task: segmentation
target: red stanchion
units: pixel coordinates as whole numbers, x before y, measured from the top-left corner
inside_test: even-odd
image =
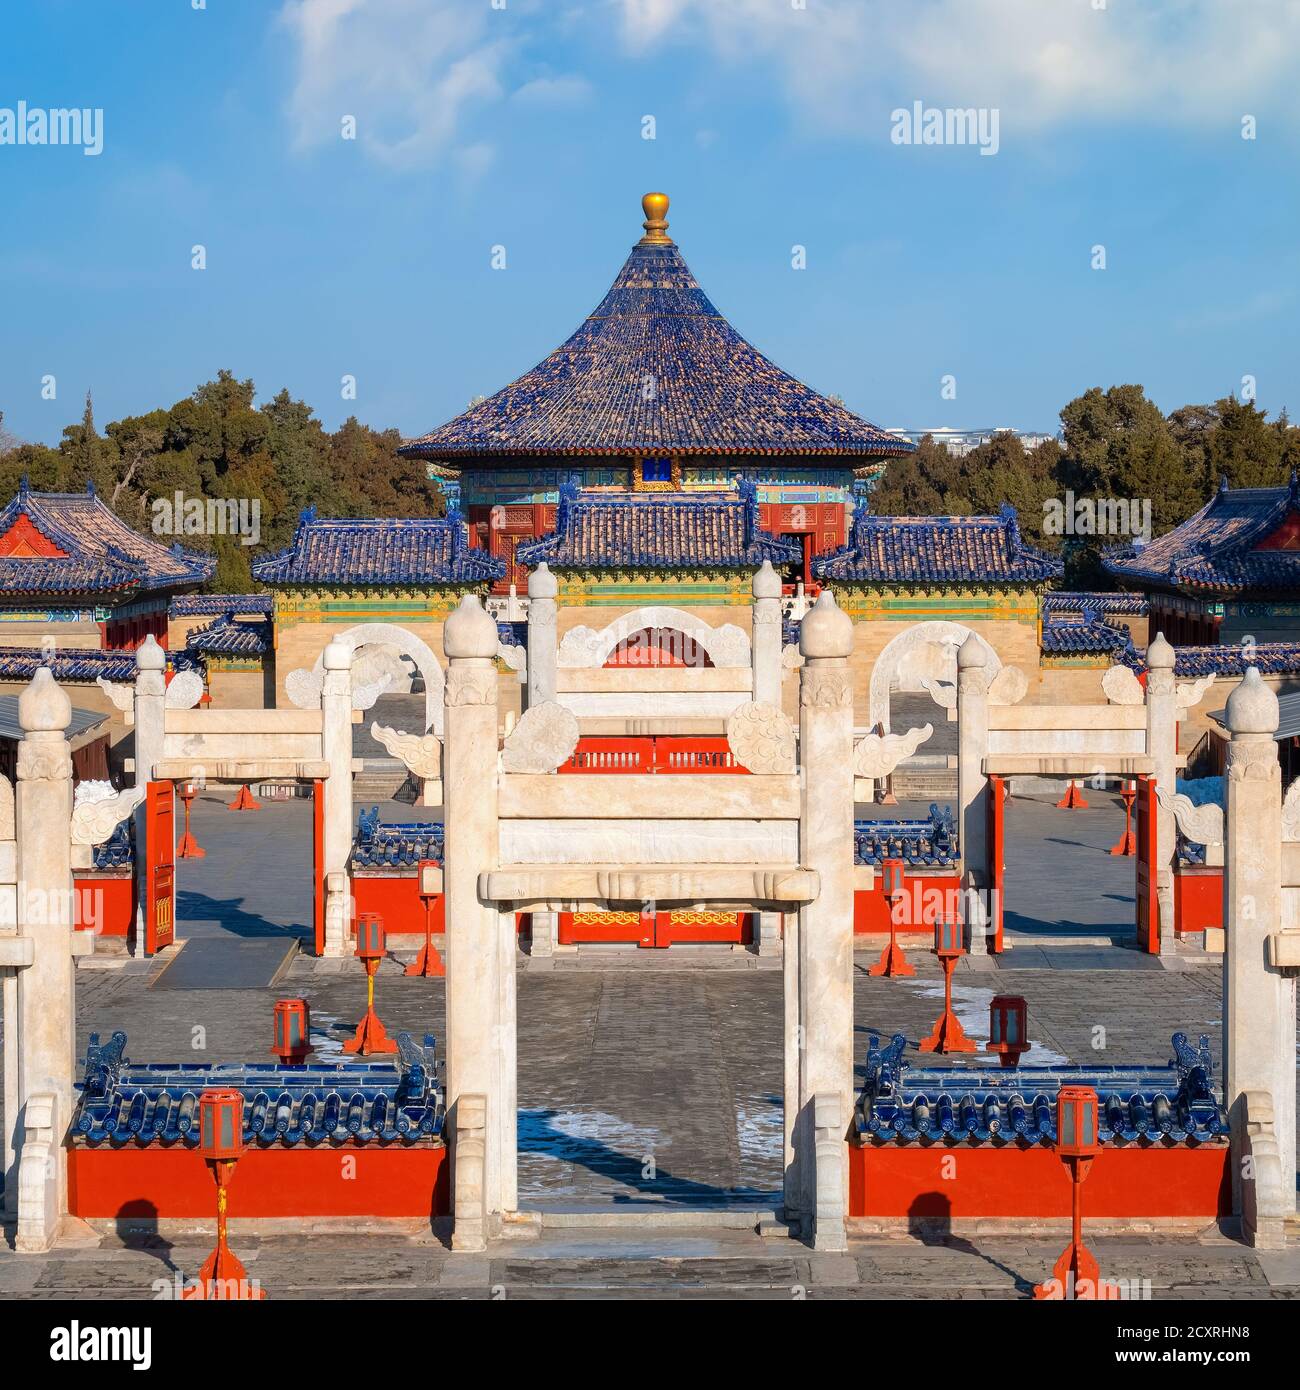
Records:
[[[249,811],[261,809],[261,804],[253,798],[249,784],[242,784],[238,793],[232,802],[228,804],[227,810],[235,811]]]
[[[367,976],[367,1008],[353,1038],[343,1044],[343,1051],[363,1056],[398,1052],[397,1042],[389,1038],[383,1025],[374,1010],[374,979],[386,951],[384,925],[381,917],[374,913],[362,913],[358,919],[356,956],[363,962]]]
[[[1077,783],[1072,779],[1068,782],[1066,792],[1062,799],[1056,804],[1057,808],[1064,809],[1086,809],[1089,805]]]
[[[881,866],[883,892],[889,908],[890,936],[878,963],[869,969],[868,974],[875,977],[915,976],[915,968],[907,961],[903,948],[897,942],[894,909],[895,901],[904,894],[904,862],[900,859],[882,859]]]
[[[420,897],[425,909],[425,942],[416,958],[405,970],[405,975],[430,978],[445,977],[446,973],[445,963],[432,941],[432,926],[436,895],[421,892]],[[436,861],[420,860],[417,869],[417,884],[422,886],[425,869],[438,867]]]
[[[1134,856],[1136,852],[1136,835],[1132,825],[1132,812],[1136,797],[1136,786],[1133,781],[1124,782],[1120,793],[1124,803],[1125,813],[1125,830],[1119,841],[1108,852],[1113,856]]]
[[[968,1038],[953,1011],[951,1002],[952,976],[958,959],[965,953],[964,940],[964,925],[959,918],[942,916],[935,922],[935,941],[934,952],[943,966],[945,978],[945,992],[944,1009],[929,1035],[918,1044],[919,1051],[946,1054],[952,1052],[973,1052],[977,1050],[975,1042]]]
[[[204,1090],[199,1099],[200,1154],[211,1170],[217,1187],[217,1240],[215,1248],[201,1267],[196,1282],[183,1291],[182,1298],[188,1300],[254,1301],[267,1298],[265,1292],[251,1283],[246,1268],[230,1249],[227,1240],[228,1189],[232,1182],[236,1164],[244,1151],[242,1128],[243,1096],[238,1090]]]
[[[200,847],[192,833],[190,823],[191,805],[197,794],[197,788],[192,781],[182,784],[179,793],[184,809],[184,832],[177,844],[175,855],[176,859],[205,858],[206,851]]]

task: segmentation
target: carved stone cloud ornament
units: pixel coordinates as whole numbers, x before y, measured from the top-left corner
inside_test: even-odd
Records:
[[[906,758],[912,756],[920,745],[931,737],[934,727],[928,723],[902,734],[868,735],[857,743],[854,754],[854,771],[856,776],[880,780],[889,775]]]
[[[572,756],[579,738],[579,726],[576,716],[567,708],[553,701],[547,701],[525,711],[505,741],[501,761],[502,771],[514,773],[548,773],[554,771]]]
[[[781,710],[770,704],[750,701],[738,706],[727,719],[726,730],[729,747],[735,759],[754,774],[794,773],[796,765],[796,737],[793,723]]]

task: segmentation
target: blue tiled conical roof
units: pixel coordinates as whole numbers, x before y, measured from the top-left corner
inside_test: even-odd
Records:
[[[531,371],[438,429],[406,444],[405,453],[434,460],[486,459],[493,456],[652,455],[769,455],[842,456],[853,461],[911,452],[913,445],[871,424],[786,373],[748,343],[713,306],[653,211],[668,207],[663,195],[646,195],[647,235],[635,246],[605,297],[575,333]]]

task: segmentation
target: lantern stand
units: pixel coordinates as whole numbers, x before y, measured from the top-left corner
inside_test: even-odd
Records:
[[[227,1241],[228,1189],[232,1181],[236,1164],[243,1153],[243,1094],[234,1089],[210,1089],[201,1093],[198,1104],[199,1114],[200,1153],[212,1172],[217,1188],[217,1239],[215,1248],[201,1267],[196,1282],[182,1291],[182,1298],[188,1300],[254,1301],[267,1298],[265,1291],[252,1285],[245,1267],[229,1248]]]
[[[432,941],[432,921],[436,895],[427,895],[421,892],[420,896],[425,908],[425,942],[415,960],[405,968],[405,975],[430,978],[446,976],[445,963]],[[417,885],[422,884],[424,871],[428,867],[437,867],[437,861],[425,859],[419,861],[417,868]]]
[[[964,940],[964,926],[959,916],[952,917],[940,916],[935,922],[935,941],[934,952],[943,966],[945,979],[945,994],[944,1009],[929,1035],[918,1044],[918,1051],[944,1054],[955,1052],[973,1052],[977,1051],[975,1042],[968,1038],[953,1011],[951,1001],[952,977],[958,959],[965,953]]]
[[[889,910],[889,942],[883,949],[879,962],[868,970],[868,975],[878,977],[915,976],[915,968],[907,961],[902,947],[897,942],[894,909],[895,901],[904,895],[904,861],[896,858],[882,858],[881,865],[883,893]]]
[[[383,920],[377,913],[362,913],[358,919],[356,956],[363,962],[367,976],[367,1008],[353,1038],[343,1044],[343,1052],[366,1056],[381,1053],[394,1053],[398,1051],[397,1043],[388,1037],[383,1025],[374,1010],[374,979],[386,951]]]
[[[271,1050],[282,1065],[303,1065],[312,1050],[310,1042],[310,1011],[308,1002],[302,998],[278,999],[273,1009],[274,1029],[274,1044]]]
[[[1082,1185],[1100,1149],[1098,1133],[1099,1096],[1092,1087],[1062,1086],[1058,1092],[1056,1152],[1070,1170],[1072,1190],[1072,1240],[1054,1266],[1051,1279],[1034,1287],[1035,1300],[1106,1300],[1120,1298],[1119,1286],[1101,1280],[1098,1262],[1084,1244],[1082,1237]]]
[[[1125,816],[1125,830],[1119,841],[1108,852],[1113,856],[1132,856],[1136,854],[1136,836],[1132,826],[1132,812],[1136,797],[1136,784],[1130,779],[1123,784],[1120,794],[1124,802]]]
[[[1027,1039],[1027,1002],[1023,996],[998,995],[993,998],[990,1005],[990,1039],[985,1050],[999,1054],[1000,1065],[1005,1069],[1016,1067],[1022,1054],[1028,1050],[1030,1045]]]
[[[1055,805],[1058,809],[1086,809],[1089,805],[1077,783],[1074,779],[1070,779],[1067,784],[1066,792],[1062,799]]]
[[[182,783],[178,793],[184,807],[184,832],[176,847],[175,858],[180,859],[203,858],[207,852],[200,846],[192,833],[190,823],[191,805],[197,794],[197,787],[193,781]]]
[[[246,783],[240,785],[239,791],[233,801],[229,803],[227,809],[234,811],[248,811],[261,809],[261,804],[252,797],[250,786]]]

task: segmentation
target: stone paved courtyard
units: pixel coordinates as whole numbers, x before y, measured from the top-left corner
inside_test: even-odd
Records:
[[[519,957],[520,1206],[540,1215],[486,1258],[451,1257],[428,1231],[242,1235],[251,1271],[280,1296],[389,1297],[588,1296],[725,1297],[1022,1297],[1060,1251],[1055,1233],[929,1243],[911,1237],[856,1239],[848,1257],[817,1256],[782,1237],[755,1235],[754,1223],[777,1205],[781,1170],[781,975],[778,963],[718,947],[666,951],[589,950],[548,963]],[[1189,952],[1171,968],[1106,941],[1124,936],[1123,914],[1108,907],[1089,925],[1068,901],[1069,857],[1090,865],[1094,886],[1120,897],[1132,865],[1101,854],[1123,824],[1112,806],[1077,814],[1017,802],[1020,919],[1004,958],[963,961],[956,979],[956,1009],[972,1037],[987,1037],[988,1002],[994,992],[1024,993],[1030,1004],[1031,1061],[1165,1062],[1172,1032],[1207,1033],[1219,1055],[1219,961]],[[236,1061],[269,1048],[272,1000],[290,990],[310,999],[318,1055],[336,1054],[364,1007],[365,977],[355,960],[321,962],[300,955],[273,988],[154,989],[156,962],[96,962],[78,973],[78,1044],[121,1027],[133,1059]],[[231,930],[239,936],[300,931],[308,906],[304,805],[270,805],[254,815],[236,817],[211,798],[194,815],[207,860],[180,866],[181,938]],[[1292,1297],[1300,1284],[1295,1251],[1260,1257],[1210,1231],[1199,1240],[1104,1235],[1095,1244],[1116,1273],[1151,1282],[1151,1297]],[[22,1260],[0,1249],[0,1297],[140,1296],[175,1266],[190,1272],[207,1250],[201,1237],[164,1235],[133,1249],[107,1234],[98,1246]],[[865,974],[875,952],[857,955],[855,996],[856,1054],[861,1061],[872,1035],[920,1037],[941,1007],[942,979],[932,955],[914,947],[915,979],[875,980]],[[443,1034],[443,982],[406,978],[390,960],[378,979],[378,1009],[390,1031]],[[611,1208],[678,1224],[615,1234],[596,1225]],[[1053,899],[1070,926],[1054,933],[1038,905]],[[394,806],[385,817],[414,819],[413,808]]]

